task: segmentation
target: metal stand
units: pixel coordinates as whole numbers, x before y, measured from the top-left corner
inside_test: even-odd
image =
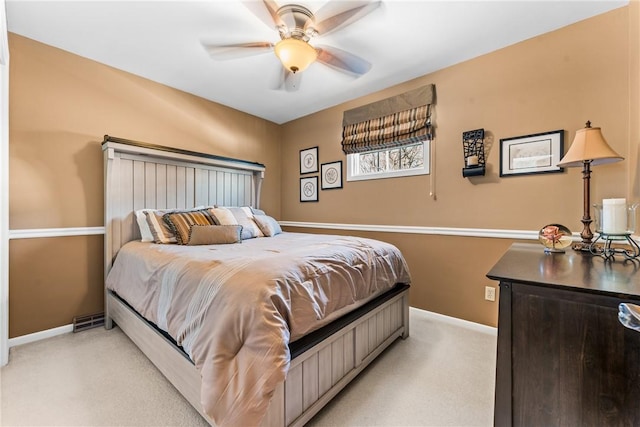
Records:
[[[606,260],[615,260],[615,254],[621,254],[628,260],[632,260],[640,256],[640,246],[631,237],[631,233],[617,234],[600,233],[594,242],[590,245],[589,249],[592,254],[601,256]],[[612,246],[612,244],[621,244],[628,243],[631,248],[629,250],[628,248]],[[603,239],[602,245],[597,247],[596,243],[601,239]]]

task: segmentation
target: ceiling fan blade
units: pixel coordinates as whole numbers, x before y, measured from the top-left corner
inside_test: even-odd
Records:
[[[317,61],[337,70],[358,76],[365,74],[371,69],[372,64],[367,61],[366,60],[346,51],[334,47],[322,46],[316,46],[318,53]]]
[[[254,42],[234,44],[224,45],[219,45],[204,43],[203,41],[203,46],[212,58],[220,60],[226,60],[239,58],[266,53],[272,51],[274,44],[269,42]]]
[[[270,28],[276,28],[284,24],[277,13],[278,7],[274,1],[270,0],[246,0],[242,1],[243,5]]]
[[[333,2],[329,2],[324,6],[315,14],[317,23],[313,25],[320,35],[325,35],[352,23],[362,18],[376,9],[381,5],[382,1],[375,1],[371,2],[367,1],[357,1],[350,4],[356,3],[356,6],[323,19],[322,16],[330,13],[329,9],[334,7]]]

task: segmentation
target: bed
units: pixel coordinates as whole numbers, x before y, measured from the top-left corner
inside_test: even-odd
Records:
[[[222,251],[218,245],[195,247],[141,243],[135,212],[141,209],[188,209],[198,206],[250,206],[256,209],[260,208],[260,190],[266,167],[261,164],[154,145],[106,136],[103,142],[105,182],[105,276],[110,286],[105,286],[105,326],[109,329],[116,325],[123,330],[200,414],[214,426],[213,416],[220,425],[257,424],[273,426],[298,426],[306,423],[348,383],[397,338],[409,336],[408,299],[408,272],[403,272],[395,257],[380,256],[379,242],[342,236],[305,235],[285,232],[273,237],[243,240],[242,244],[226,245]],[[338,263],[343,271],[349,259],[359,256],[375,260],[356,263],[361,270],[366,263],[372,264],[378,277],[386,277],[386,286],[381,279],[362,280],[367,290],[355,300],[339,304],[325,313],[333,298],[325,298],[318,309],[318,301],[313,302],[316,323],[298,325],[287,305],[296,293],[303,294],[310,284],[301,279],[298,291],[286,290],[286,297],[281,299],[280,276],[264,276],[264,282],[274,291],[267,296],[267,322],[285,325],[277,330],[283,340],[272,345],[276,350],[255,372],[264,372],[266,380],[256,384],[246,369],[230,375],[221,369],[210,369],[221,359],[214,353],[202,353],[199,348],[210,350],[211,344],[193,344],[191,338],[172,331],[166,317],[154,317],[159,305],[147,309],[133,298],[135,278],[148,268],[149,274],[166,269],[175,277],[195,276],[199,268],[203,272],[193,280],[202,286],[205,276],[228,277],[242,276],[248,270],[291,278],[300,267],[290,264],[294,258],[307,259],[312,255]],[[227,395],[210,384],[239,384],[244,394],[243,377],[246,385],[254,386],[257,398],[239,406],[223,405],[221,410],[217,402],[234,401],[236,394]],[[250,331],[261,328],[261,322],[248,327],[252,313],[249,320],[230,320]],[[126,269],[117,264],[137,257],[140,263]],[[236,283],[234,289],[254,280],[252,276]],[[251,268],[237,263],[237,259],[252,260]],[[327,269],[326,265],[314,259],[316,268]],[[186,270],[170,270],[180,263]],[[229,417],[221,413],[225,408],[231,408]],[[295,313],[303,313],[300,305],[295,305]],[[350,252],[336,252],[332,245]],[[272,352],[260,350],[267,359]],[[238,355],[245,348],[238,344]],[[387,261],[378,264],[379,257]],[[295,241],[303,242],[295,248]]]

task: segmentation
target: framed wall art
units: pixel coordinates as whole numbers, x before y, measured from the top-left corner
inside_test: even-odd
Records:
[[[554,131],[510,138],[500,139],[500,177],[506,176],[528,174],[562,172],[563,168],[557,166],[563,154],[563,149],[564,129]]]
[[[300,202],[318,202],[318,176],[313,176],[309,177],[300,178]]]
[[[300,150],[300,174],[314,173],[318,171],[318,146],[309,148]]]
[[[321,164],[321,190],[338,189],[342,188],[342,161],[334,161],[336,162],[325,163]]]

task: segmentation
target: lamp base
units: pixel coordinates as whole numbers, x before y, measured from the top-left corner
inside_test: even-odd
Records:
[[[587,253],[591,254],[591,248],[590,250],[592,243],[590,242],[577,242],[572,244],[572,249],[576,251]]]

